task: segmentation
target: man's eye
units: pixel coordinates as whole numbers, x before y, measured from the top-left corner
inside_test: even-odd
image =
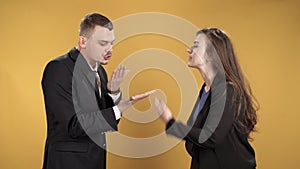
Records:
[[[100,44],[98,45],[105,46],[110,42],[102,41],[97,42]]]

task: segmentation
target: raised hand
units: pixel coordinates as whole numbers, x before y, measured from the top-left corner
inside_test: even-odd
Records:
[[[130,71],[128,69],[127,70],[125,66],[122,65],[120,66],[115,70],[114,70],[110,79],[107,84],[107,87],[109,91],[114,92],[119,91],[120,87],[121,84]]]
[[[165,103],[163,103],[165,102],[156,98],[155,99],[155,104],[157,112],[159,116],[166,125],[172,118],[172,113]]]
[[[118,106],[118,108],[120,111],[122,113],[135,103],[140,100],[145,98],[156,92],[156,90],[152,90],[147,92],[146,92],[142,94],[134,95],[136,96],[131,96],[131,97],[126,99],[122,99],[117,106]]]

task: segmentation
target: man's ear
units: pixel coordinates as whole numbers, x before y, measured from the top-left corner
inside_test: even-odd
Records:
[[[81,49],[85,49],[86,48],[87,38],[85,35],[80,35],[79,38],[79,46]]]

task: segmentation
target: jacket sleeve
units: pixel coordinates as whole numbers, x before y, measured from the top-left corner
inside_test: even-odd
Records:
[[[234,124],[234,114],[235,106],[232,101],[233,93],[233,87],[227,83],[226,85],[227,90],[223,91],[219,89],[212,93],[211,103],[209,108],[209,112],[207,116],[206,120],[202,128],[195,126],[192,127],[176,121],[173,119],[168,122],[166,129],[166,133],[191,142],[196,145],[205,148],[213,148],[221,142],[226,136],[230,131]]]
[[[42,82],[42,86],[43,90],[46,109],[48,122],[52,125],[60,126],[63,131],[67,133],[70,137],[75,138],[80,137],[84,137],[88,134],[93,134],[110,131],[117,130],[117,122],[114,115],[112,108],[108,108],[100,111],[87,112],[76,114],[74,107],[72,93],[72,71],[63,63],[59,61],[50,61],[44,71]]]

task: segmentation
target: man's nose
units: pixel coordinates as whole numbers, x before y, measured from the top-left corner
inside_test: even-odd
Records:
[[[112,52],[113,48],[112,50],[113,46],[113,45],[110,44],[108,47],[107,51],[110,52]]]

